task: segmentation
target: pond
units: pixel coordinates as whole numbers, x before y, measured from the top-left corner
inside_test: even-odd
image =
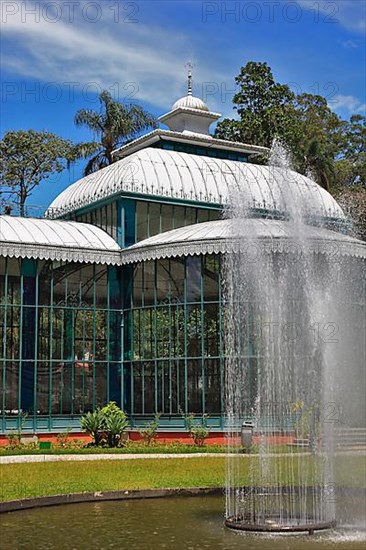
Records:
[[[345,525],[332,532],[310,535],[252,535],[230,531],[223,524],[224,501],[220,496],[201,496],[199,497],[172,497],[166,498],[62,505],[7,513],[0,516],[1,539],[0,545],[3,550],[92,550],[123,549],[134,550],[238,550],[307,550],[316,549],[323,550],[334,549],[364,550],[366,538],[364,528],[364,496],[355,507],[343,502],[340,512]],[[349,530],[351,518],[347,517],[348,510],[358,509],[358,517],[352,519],[356,526]]]

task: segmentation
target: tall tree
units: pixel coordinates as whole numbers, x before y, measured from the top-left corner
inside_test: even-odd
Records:
[[[351,116],[345,130],[343,146],[335,162],[334,189],[334,193],[337,200],[345,211],[353,219],[355,235],[366,241],[366,117],[359,114]]]
[[[234,108],[239,115],[239,119],[226,119],[218,124],[215,136],[221,138],[271,147],[274,137],[283,142],[292,154],[293,163],[296,170],[305,174],[310,172],[320,185],[329,190],[335,183],[335,162],[344,144],[347,123],[329,108],[326,99],[318,95],[306,94],[294,95],[288,86],[275,81],[270,67],[265,63],[249,62],[242,68],[236,80],[240,90],[233,97]]]
[[[101,107],[99,111],[84,109],[78,111],[75,116],[75,124],[78,126],[85,126],[93,132],[95,141],[86,145],[79,150],[86,159],[92,155],[83,171],[85,176],[108,165],[114,162],[111,152],[128,141],[136,137],[140,131],[157,127],[156,119],[141,107],[137,105],[126,105],[114,100],[108,91],[103,91],[99,96]]]
[[[270,147],[275,137],[285,138],[289,130],[293,109],[295,95],[287,85],[280,84],[275,81],[270,67],[265,63],[251,61],[241,68],[240,74],[234,79],[239,89],[233,98],[234,107],[241,120],[234,120],[226,119],[217,125],[215,137]]]
[[[289,142],[296,169],[302,173],[311,172],[320,185],[329,191],[334,179],[334,161],[342,146],[344,139],[344,134],[347,123],[329,108],[326,99],[318,95],[306,94],[296,95],[294,117],[294,126],[297,131],[289,135]]]
[[[36,187],[54,173],[62,172],[69,162],[75,158],[76,154],[75,146],[69,141],[61,138],[52,133],[32,130],[7,131],[0,143],[0,200],[5,206],[9,204],[9,199],[15,196],[15,201],[19,208],[20,215],[24,217],[26,201]]]
[[[335,169],[335,184],[337,188],[343,185],[359,185],[366,188],[366,117],[362,115],[358,114],[351,117],[345,128],[343,143],[336,160]]]

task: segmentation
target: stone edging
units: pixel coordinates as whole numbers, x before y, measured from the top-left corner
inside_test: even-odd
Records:
[[[144,499],[181,496],[222,495],[224,490],[222,487],[203,488],[159,489],[130,490],[86,492],[84,493],[71,493],[62,495],[58,495],[21,499],[12,501],[0,502],[0,513],[29,509],[39,507],[77,503],[122,500]]]

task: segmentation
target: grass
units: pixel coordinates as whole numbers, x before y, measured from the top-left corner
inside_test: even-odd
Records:
[[[224,482],[224,458],[214,458],[208,457],[203,459],[197,458],[168,459],[160,460],[152,459],[115,461],[111,460],[83,462],[66,462],[11,464],[1,465],[0,488],[0,500],[6,500],[67,493],[158,488],[172,488],[221,486]]]
[[[121,461],[111,460],[96,461],[7,464],[0,467],[0,500],[4,501],[39,496],[85,492],[163,488],[216,487],[225,485],[225,457],[198,457],[194,458],[147,459],[137,460],[129,459]],[[360,456],[347,457],[336,456],[336,478],[339,484],[358,487],[365,484],[365,459]],[[289,472],[292,468],[297,483],[299,477],[298,464],[300,464],[301,478],[310,485],[314,483],[314,461],[311,456],[301,458],[300,463],[295,457],[290,465],[288,457],[277,457],[269,459],[275,461],[280,483],[286,485],[289,479]],[[250,471],[259,472],[258,457],[245,456],[240,458],[241,485],[248,485]]]
[[[212,453],[226,453],[226,446],[222,445],[206,445],[201,447],[191,444],[183,444],[178,441],[169,443],[153,443],[149,445],[143,442],[137,442],[129,441],[122,447],[117,448],[97,447],[82,447],[71,444],[64,447],[55,445],[50,449],[41,449],[28,445],[14,448],[6,447],[0,447],[0,456],[29,455],[49,454],[53,455],[64,454],[139,454],[151,454],[162,453],[166,454],[183,453],[195,453],[199,452]]]
[[[154,442],[149,445],[142,441],[137,442],[129,441],[124,447],[116,448],[94,447],[87,447],[70,444],[65,447],[55,445],[50,449],[41,449],[37,446],[27,445],[14,447],[6,446],[0,447],[0,456],[39,455],[48,454],[52,455],[67,454],[130,454],[151,454],[162,453],[166,454],[187,453],[191,454],[198,453],[226,453],[227,449],[226,445],[212,444],[201,446],[190,444],[185,444],[177,441],[166,443]],[[291,451],[287,445],[274,445],[267,450],[272,453],[286,453],[290,452],[294,453],[307,451],[307,449],[299,448],[292,448]],[[258,445],[252,445],[252,453],[257,453],[259,449]]]

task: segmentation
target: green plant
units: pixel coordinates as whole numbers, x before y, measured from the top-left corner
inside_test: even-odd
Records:
[[[139,430],[139,433],[143,438],[147,444],[147,445],[151,445],[152,441],[156,438],[159,425],[159,421],[161,414],[162,413],[158,413],[154,415],[154,420],[146,424],[145,428]]]
[[[209,429],[206,424],[208,416],[209,415],[203,414],[200,419],[200,423],[197,423],[195,414],[193,413],[184,414],[182,411],[180,411],[185,422],[186,428],[193,440],[195,445],[200,446],[200,447],[204,445],[205,441],[209,434]]]
[[[7,436],[8,441],[11,448],[16,448],[21,446],[21,439],[23,432],[24,426],[26,422],[28,415],[27,413],[20,413],[18,420],[18,427],[17,431],[8,433]]]
[[[65,432],[62,432],[58,434],[56,438],[57,440],[57,445],[64,448],[67,446],[69,436],[71,432],[72,428],[70,427],[68,427]]]
[[[103,416],[103,428],[106,434],[108,446],[111,447],[116,447],[122,444],[122,435],[127,429],[129,425],[128,422],[127,415],[119,408],[115,402],[111,402],[100,410]]]
[[[196,425],[191,429],[190,434],[194,441],[195,445],[199,446],[203,446],[205,442],[205,441],[209,434],[209,430],[207,426],[201,425]]]
[[[12,449],[16,448],[20,446],[20,436],[18,432],[10,432],[6,434],[6,435],[8,442],[8,447]]]
[[[95,447],[96,446],[100,445],[102,438],[102,432],[104,428],[104,414],[100,409],[96,409],[95,411],[89,412],[80,419],[80,425],[83,431],[87,433],[93,438]]]
[[[298,400],[291,405],[291,412],[296,414],[296,420],[294,423],[294,428],[297,438],[308,439],[311,446],[316,445],[316,441],[320,434],[320,424],[318,414],[319,407],[315,404],[306,408],[305,404],[302,400]]]

